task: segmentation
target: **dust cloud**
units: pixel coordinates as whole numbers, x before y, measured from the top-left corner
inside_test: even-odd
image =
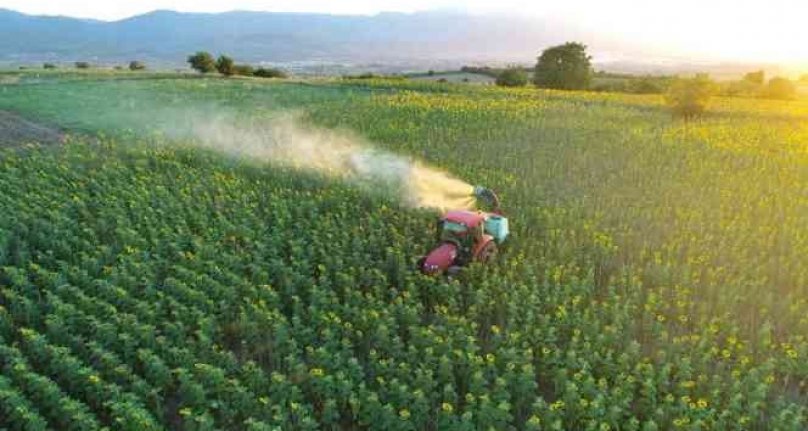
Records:
[[[269,120],[237,120],[225,117],[207,118],[203,121],[195,121],[190,131],[195,141],[206,148],[238,156],[302,170],[315,171],[356,184],[367,191],[393,193],[404,205],[415,208],[454,209],[471,209],[474,205],[473,186],[444,172],[410,158],[373,148],[369,143],[349,132],[329,130],[307,125],[295,114],[279,116]]]

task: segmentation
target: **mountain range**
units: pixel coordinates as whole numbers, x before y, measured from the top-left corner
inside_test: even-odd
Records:
[[[0,8],[0,66],[30,65],[45,62],[64,63],[82,61],[105,65],[119,64],[134,60],[144,61],[151,66],[167,68],[184,67],[188,55],[199,50],[228,54],[242,63],[279,65],[294,71],[336,73],[347,70],[368,70],[395,71],[453,68],[463,65],[533,64],[541,49],[572,39],[588,44],[596,65],[610,64],[613,71],[666,73],[679,70],[704,70],[703,65],[668,59],[654,59],[653,52],[638,45],[586,32],[573,23],[497,14],[477,15],[458,12],[438,11],[411,13],[382,13],[375,15],[340,15],[238,11],[222,13],[185,13],[161,10],[113,22],[64,17],[30,15]]]
[[[394,63],[437,60],[477,61],[532,61],[538,52],[549,43],[563,41],[558,32],[529,20],[502,16],[478,16],[452,12],[386,13],[370,16],[348,16],[302,13],[232,12],[212,14],[157,11],[118,21],[110,22],[65,17],[33,16],[7,10],[0,10],[0,62],[63,61],[82,60],[112,62],[136,59],[171,64],[182,64],[189,53],[200,50],[229,54],[244,62],[389,62]]]

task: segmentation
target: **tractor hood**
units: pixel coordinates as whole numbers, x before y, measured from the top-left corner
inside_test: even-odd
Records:
[[[430,275],[443,273],[453,264],[457,256],[457,246],[450,242],[444,242],[428,254],[424,260],[421,270],[426,274]]]

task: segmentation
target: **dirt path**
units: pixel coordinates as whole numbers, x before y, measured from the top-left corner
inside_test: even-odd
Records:
[[[52,144],[64,142],[64,136],[59,130],[27,120],[15,114],[5,111],[0,111],[0,146],[13,146],[32,143],[37,144]]]

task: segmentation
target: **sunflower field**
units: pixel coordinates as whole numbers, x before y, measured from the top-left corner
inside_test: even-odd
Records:
[[[752,430],[803,430],[808,428],[808,101],[716,99],[706,117],[686,122],[670,117],[660,97],[484,87],[388,80],[275,82],[162,75],[23,75],[0,86],[0,108],[70,133],[63,145],[24,143],[0,151],[0,429],[21,430]],[[414,262],[433,246],[435,211],[407,208],[391,196],[374,194],[326,176],[234,157],[198,147],[180,132],[189,118],[212,118],[224,111],[258,122],[279,112],[295,111],[310,125],[329,130],[348,130],[380,148],[439,167],[470,183],[493,187],[501,197],[513,232],[493,265],[473,265],[456,278],[431,278],[418,273]]]

